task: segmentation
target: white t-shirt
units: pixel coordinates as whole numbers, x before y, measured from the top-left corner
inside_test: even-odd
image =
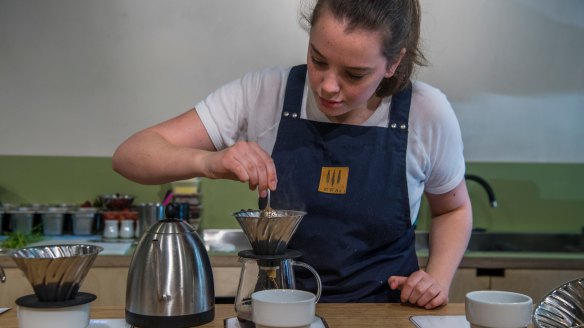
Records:
[[[463,146],[459,125],[451,106],[446,97],[440,90],[420,81],[414,81],[409,119],[408,141],[406,159],[407,180],[412,224],[416,219],[424,191],[433,194],[442,194],[455,188],[464,178],[465,168]],[[290,68],[277,67],[249,73],[242,78],[231,82],[219,88],[196,105],[196,109],[216,149],[220,150],[230,146],[239,140],[256,141],[268,154],[272,152],[277,135],[284,100],[286,83]],[[323,122],[331,122],[319,109],[306,80],[300,118]],[[387,127],[391,97],[385,97],[377,109],[362,125]]]

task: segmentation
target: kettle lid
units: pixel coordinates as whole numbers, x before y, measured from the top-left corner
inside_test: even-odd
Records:
[[[185,221],[188,217],[188,213],[188,203],[180,204],[169,203],[166,207],[165,211],[166,219],[159,220],[153,225],[149,228],[147,233],[154,234],[176,234],[191,233],[196,231],[196,229]]]
[[[175,219],[164,219],[157,222],[150,227],[147,232],[149,234],[180,234],[196,232],[195,228],[191,225],[181,220]]]

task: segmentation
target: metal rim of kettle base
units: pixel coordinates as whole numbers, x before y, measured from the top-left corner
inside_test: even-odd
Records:
[[[203,325],[213,321],[215,316],[215,309],[213,306],[210,310],[200,313],[181,315],[170,315],[166,316],[162,315],[147,315],[134,313],[126,309],[126,313],[125,316],[126,322],[136,327],[165,327],[163,326],[172,327],[190,327]]]

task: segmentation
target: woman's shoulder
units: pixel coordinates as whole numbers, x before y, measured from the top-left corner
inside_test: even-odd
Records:
[[[266,97],[278,100],[285,89],[287,78],[291,67],[274,66],[260,69],[246,73],[239,79],[230,83],[234,86],[241,89],[243,94],[247,101],[250,101],[252,104],[257,101],[262,101],[261,99]]]
[[[456,118],[452,106],[447,97],[440,89],[422,81],[413,81],[412,88],[412,100],[410,112],[410,116],[415,120],[428,124],[433,122],[437,123],[444,120],[449,121],[456,120]]]
[[[454,111],[445,94],[439,89],[427,83],[416,81],[413,86],[412,103],[410,110],[410,119],[409,130],[411,134],[408,140],[408,149],[414,156],[419,164],[420,172],[424,172],[421,178],[425,181],[425,188],[427,192],[439,194],[450,190],[459,183],[464,171],[463,143],[459,124]]]
[[[274,66],[272,67],[268,67],[246,73],[242,78],[242,82],[247,83],[264,84],[273,85],[276,81],[278,85],[286,82],[291,67]]]
[[[437,107],[437,105],[449,105],[445,107],[451,107],[446,95],[438,88],[428,83],[421,81],[412,81],[412,100],[414,105],[425,107]]]
[[[412,134],[414,140],[423,144],[426,151],[432,151],[441,142],[451,142],[460,140],[460,128],[459,123],[451,104],[444,93],[439,89],[427,83],[419,81],[414,81],[413,86],[412,101],[410,109],[409,130]]]

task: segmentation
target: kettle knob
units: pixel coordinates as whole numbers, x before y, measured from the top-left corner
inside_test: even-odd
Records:
[[[174,203],[170,203],[166,205],[165,212],[165,217],[168,218],[175,218],[176,216],[176,206]]]
[[[190,204],[188,203],[168,203],[170,204],[166,205],[165,212],[166,218],[170,219],[172,218],[180,220],[184,220],[188,221],[190,214]]]

